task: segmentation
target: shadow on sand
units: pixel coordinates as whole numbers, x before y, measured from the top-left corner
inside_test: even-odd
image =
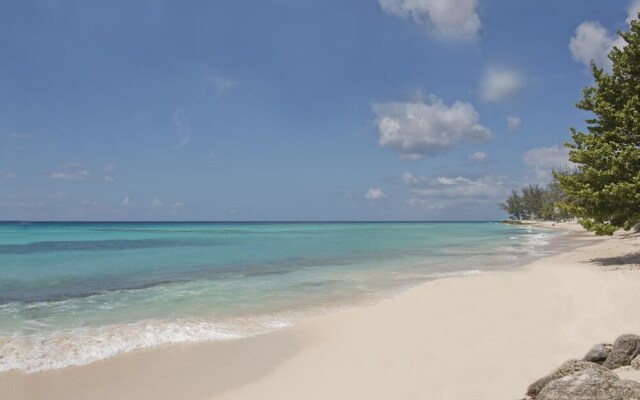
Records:
[[[596,258],[589,260],[589,264],[590,263],[601,266],[629,267],[632,268],[640,268],[640,252],[633,252],[621,256],[613,257],[608,257]]]

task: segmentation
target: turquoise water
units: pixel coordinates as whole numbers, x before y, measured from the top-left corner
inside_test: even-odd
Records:
[[[278,329],[300,320],[352,305],[376,301],[427,280],[445,276],[471,274],[513,266],[527,258],[549,251],[546,238],[557,233],[491,223],[0,223],[0,371],[15,369],[34,371],[88,363],[123,352],[167,343],[244,337]]]

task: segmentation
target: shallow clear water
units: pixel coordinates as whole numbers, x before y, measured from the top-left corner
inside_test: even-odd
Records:
[[[298,320],[350,305],[374,301],[429,279],[511,267],[531,257],[550,251],[546,238],[559,233],[484,222],[480,223],[0,223],[0,371],[14,369],[34,371],[88,363],[123,352],[168,343],[213,339],[229,339],[262,333],[289,325]]]

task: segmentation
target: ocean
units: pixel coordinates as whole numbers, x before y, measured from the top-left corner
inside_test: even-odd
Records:
[[[382,301],[425,281],[449,276],[477,274],[515,267],[534,257],[554,251],[548,240],[561,232],[487,222],[412,223],[369,222],[365,223],[0,223],[0,371],[19,369],[30,372],[91,363],[123,352],[172,343],[242,338],[275,330],[340,309]]]

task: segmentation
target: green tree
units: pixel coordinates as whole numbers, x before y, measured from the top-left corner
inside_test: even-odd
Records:
[[[599,234],[611,234],[619,228],[630,229],[640,221],[640,23],[635,19],[631,22],[630,31],[618,33],[628,43],[623,49],[614,48],[609,55],[614,67],[610,74],[592,63],[592,71],[595,81],[594,85],[583,89],[583,99],[577,104],[577,108],[593,113],[594,117],[587,120],[587,133],[571,129],[573,142],[566,145],[571,148],[568,158],[578,166],[573,174],[554,174],[561,188],[570,198],[562,204],[566,210],[579,217],[584,227]]]
[[[541,218],[542,211],[544,202],[545,192],[539,185],[535,184],[536,185],[529,185],[522,189],[522,199],[524,208],[524,212],[528,219],[537,219]]]
[[[511,193],[507,198],[505,202],[500,204],[499,207],[503,210],[508,213],[511,219],[519,220],[525,218],[524,211],[524,207],[522,199],[517,189],[512,189]]]
[[[552,181],[548,183],[544,190],[545,191],[544,196],[541,219],[546,220],[560,221],[572,218],[572,216],[569,211],[562,207],[563,202],[569,201],[569,197],[564,192],[561,188],[555,174],[569,174],[574,173],[568,168],[560,168],[562,169],[555,170],[552,175]]]

